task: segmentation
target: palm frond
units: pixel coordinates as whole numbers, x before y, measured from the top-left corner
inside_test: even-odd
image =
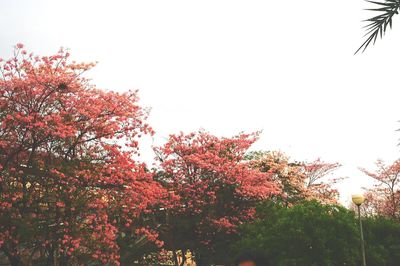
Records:
[[[364,27],[366,31],[364,37],[367,36],[366,40],[362,44],[357,50],[355,54],[362,50],[363,53],[367,47],[372,43],[375,44],[377,38],[379,35],[381,39],[386,31],[388,27],[392,29],[392,19],[394,15],[398,13],[400,6],[400,0],[380,0],[380,2],[367,0],[366,1],[375,5],[375,8],[367,9],[366,10],[377,12],[380,12],[380,14],[364,21],[368,23]]]

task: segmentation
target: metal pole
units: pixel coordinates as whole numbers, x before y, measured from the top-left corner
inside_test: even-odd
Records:
[[[360,227],[361,243],[361,247],[363,263],[363,266],[366,266],[365,249],[364,244],[363,230],[362,226],[362,222],[360,212],[360,205],[357,205],[358,209],[359,223]]]

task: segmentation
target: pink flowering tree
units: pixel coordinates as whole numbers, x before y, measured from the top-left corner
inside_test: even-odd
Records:
[[[366,203],[363,204],[365,215],[375,215],[389,217],[400,221],[400,160],[397,160],[391,164],[387,164],[381,160],[376,161],[376,167],[375,171],[369,171],[363,168],[359,169],[366,175],[374,179],[375,183],[373,188],[366,191]]]
[[[291,161],[288,156],[281,152],[259,152],[253,152],[248,155],[247,158],[252,166],[254,168],[271,175],[273,180],[283,192],[274,197],[275,201],[283,203],[288,206],[298,203],[303,200],[317,200],[322,203],[337,203],[338,199],[338,193],[334,186],[340,179],[338,178],[329,178],[329,175],[340,166],[338,163],[327,163],[318,159],[312,162],[301,162]]]
[[[329,176],[341,166],[339,163],[329,163],[325,162],[320,159],[313,160],[315,161],[301,163],[300,166],[305,177],[306,185],[306,199],[315,199],[322,203],[331,204],[338,204],[339,194],[335,186],[336,184],[344,179],[343,177],[333,177]]]
[[[245,154],[257,138],[257,134],[241,134],[232,138],[220,138],[201,131],[196,133],[172,135],[164,146],[156,149],[160,166],[158,177],[160,181],[169,192],[171,199],[171,205],[166,212],[167,231],[163,239],[166,243],[166,247],[171,250],[180,250],[184,253],[187,248],[194,252],[197,262],[203,265],[218,249],[222,249],[231,236],[235,236],[237,228],[241,223],[252,220],[254,216],[256,203],[269,198],[273,195],[280,193],[278,188],[269,175],[251,167],[248,161],[244,161]]]
[[[69,61],[69,52],[62,49],[55,55],[39,57],[25,51],[22,44],[18,44],[11,59],[0,63],[0,252],[7,256],[11,265],[43,263],[50,265],[65,265],[69,263],[120,264],[120,239],[136,240],[144,237],[160,244],[151,228],[139,222],[142,215],[150,211],[150,207],[158,202],[164,190],[155,182],[143,163],[134,160],[138,153],[138,139],[144,134],[152,134],[152,130],[145,121],[148,112],[139,106],[137,92],[116,93],[98,89],[81,76],[94,65]]]

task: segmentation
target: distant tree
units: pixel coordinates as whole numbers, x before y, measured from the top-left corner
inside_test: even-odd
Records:
[[[271,175],[272,179],[281,189],[282,193],[274,195],[273,199],[290,204],[303,200],[305,198],[306,182],[306,178],[302,171],[299,163],[295,162],[289,162],[289,158],[284,154],[280,152],[267,152],[260,151],[251,153],[246,156],[252,167],[270,175]]]
[[[245,153],[257,138],[257,134],[241,134],[232,138],[220,138],[205,132],[171,135],[167,143],[156,150],[159,156],[160,166],[158,178],[170,192],[173,204],[166,212],[169,230],[164,236],[166,247],[171,250],[182,250],[182,254],[187,249],[193,250],[197,263],[206,266],[210,259],[219,260],[212,255],[226,248],[227,242],[236,236],[237,227],[242,223],[253,219],[256,203],[266,199],[280,192],[275,183],[271,180],[271,176],[251,167],[248,161],[244,160]]]
[[[253,167],[271,175],[273,179],[282,190],[283,192],[275,196],[275,199],[282,201],[290,205],[303,200],[308,200],[315,199],[321,202],[328,203],[337,203],[338,197],[338,191],[332,187],[339,179],[326,179],[326,177],[340,166],[338,163],[326,163],[318,159],[312,162],[291,162],[287,156],[280,152],[259,152],[250,153],[247,157]]]
[[[345,178],[341,178],[343,177],[328,178],[330,174],[337,170],[341,165],[338,163],[328,163],[324,162],[320,159],[317,159],[311,162],[304,162],[300,164],[303,172],[306,177],[307,185],[306,185],[308,197],[307,198],[308,200],[315,199],[321,202],[334,204],[338,203],[339,192],[333,187],[339,182]]]
[[[134,242],[144,236],[156,243],[156,235],[143,223],[139,222],[143,214],[151,210],[151,206],[158,202],[164,191],[145,167],[134,159],[138,152],[138,139],[143,134],[152,134],[152,130],[145,121],[148,112],[139,106],[137,92],[117,93],[97,89],[81,76],[94,65],[70,62],[68,52],[62,49],[56,55],[39,57],[25,51],[22,44],[17,44],[13,59],[0,63],[0,251],[7,256],[11,265],[34,264],[50,265],[85,264],[120,264],[120,238],[130,238]]]
[[[360,51],[364,51],[371,43],[375,43],[378,37],[382,38],[385,33],[387,28],[392,26],[393,16],[398,14],[400,7],[400,0],[382,0],[372,1],[366,0],[366,1],[375,5],[375,8],[366,9],[369,11],[371,11],[375,14],[370,18],[365,20],[366,24],[364,27],[366,30],[365,34],[366,38],[365,40],[355,53],[357,53]]]
[[[381,159],[376,162],[376,167],[377,169],[373,172],[367,170],[363,168],[360,169],[363,173],[375,180],[375,184],[373,189],[367,190],[366,197],[366,204],[365,208],[368,208],[368,212],[376,215],[388,217],[395,219],[400,221],[400,160],[396,161],[390,165],[385,164]]]

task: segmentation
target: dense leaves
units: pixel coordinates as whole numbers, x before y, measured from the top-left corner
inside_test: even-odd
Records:
[[[278,204],[264,203],[257,208],[257,218],[255,222],[242,225],[239,231],[242,239],[231,245],[231,249],[226,251],[231,257],[243,250],[260,250],[266,253],[274,265],[282,266],[299,265],[361,265],[360,238],[358,222],[353,212],[336,205],[321,204],[316,201],[300,202],[292,207],[283,206]],[[365,244],[367,257],[367,265],[388,265],[393,266],[398,265],[400,250],[400,224],[390,219],[373,217],[363,219]]]
[[[273,262],[273,265],[355,265],[359,257],[358,250],[353,248],[359,246],[357,231],[357,224],[352,213],[341,207],[333,205],[322,205],[314,201],[295,205],[290,208],[282,206],[267,204],[261,205],[258,209],[258,219],[255,223],[243,225],[241,233],[242,235],[242,240],[235,244],[236,250],[251,249],[255,248],[263,250],[267,253]]]
[[[394,220],[381,217],[371,217],[363,221],[364,234],[366,242],[366,258],[368,265],[375,266],[385,265],[392,266],[396,266],[400,260],[400,224]]]

